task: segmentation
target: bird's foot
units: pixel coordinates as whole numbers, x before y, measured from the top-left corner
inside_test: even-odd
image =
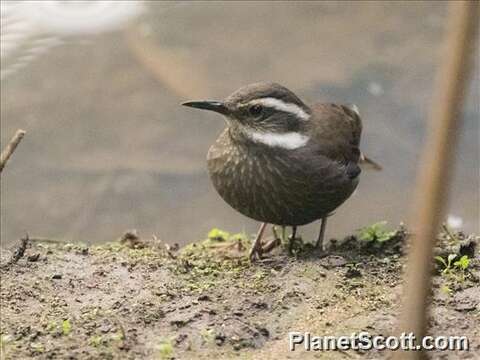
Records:
[[[259,245],[261,246],[252,246],[252,247],[249,253],[249,258],[251,262],[255,262],[256,260],[260,260],[262,259],[263,251],[261,244]]]
[[[250,250],[250,254],[248,256],[251,262],[255,262],[255,260],[260,260],[262,257],[262,249],[256,249],[252,247]]]
[[[328,249],[326,249],[322,246],[316,246],[314,249],[314,253],[316,257],[320,259],[326,257],[330,255],[330,250]]]
[[[267,225],[267,223],[262,223],[258,231],[250,251],[249,253],[249,257],[252,262],[253,262],[257,259],[261,260],[262,252],[262,240],[263,234]]]
[[[277,229],[274,225],[272,228],[273,238],[265,244],[260,246],[260,247],[251,253],[251,258],[250,258],[253,262],[256,258],[261,259],[263,255],[271,252],[272,250],[281,245],[282,241],[281,237],[278,234]]]
[[[301,249],[302,240],[301,237],[298,238],[293,235],[289,235],[288,238],[288,251],[289,255],[294,255],[294,253]]]
[[[268,253],[272,251],[275,248],[281,245],[281,239],[277,237],[271,240],[264,245],[261,250],[262,254]]]

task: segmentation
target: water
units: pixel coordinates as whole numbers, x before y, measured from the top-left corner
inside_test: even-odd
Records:
[[[408,218],[419,155],[425,136],[425,125],[435,72],[439,62],[446,12],[443,3],[310,3],[200,3],[121,2],[123,10],[108,1],[97,7],[80,1],[70,5],[63,1],[50,3],[47,13],[67,7],[68,14],[76,14],[75,21],[48,24],[22,19],[15,20],[22,32],[5,48],[2,5],[2,37],[1,134],[2,148],[17,128],[24,128],[28,133],[2,175],[1,228],[2,243],[7,245],[28,231],[30,235],[93,242],[112,240],[128,229],[135,228],[146,238],[154,234],[164,240],[183,244],[203,237],[212,226],[234,231],[254,232],[257,225],[229,208],[212,189],[206,172],[205,153],[225,124],[220,117],[183,108],[178,104],[186,100],[202,98],[223,98],[241,85],[261,80],[270,80],[284,84],[308,102],[331,101],[357,104],[364,119],[363,150],[385,167],[382,173],[364,171],[358,193],[341,207],[329,222],[327,236],[341,237],[366,224],[385,219],[393,225]],[[479,65],[477,60],[468,100],[464,109],[464,123],[457,159],[449,213],[461,218],[466,231],[479,231]],[[305,238],[314,239],[319,223],[300,229]],[[93,12],[97,15],[82,18],[81,14]]]

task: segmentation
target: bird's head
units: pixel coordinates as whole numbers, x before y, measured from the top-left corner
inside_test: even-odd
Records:
[[[223,101],[191,101],[183,103],[183,105],[195,108],[214,111],[224,115],[233,137],[240,139],[245,139],[271,146],[276,146],[286,148],[295,148],[304,145],[308,140],[306,133],[311,111],[295,94],[286,88],[275,83],[257,83],[241,87]]]

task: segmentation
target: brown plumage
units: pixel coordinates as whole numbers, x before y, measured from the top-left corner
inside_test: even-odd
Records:
[[[359,148],[362,129],[361,119],[355,107],[332,104],[318,104],[308,107],[293,93],[278,84],[258,83],[241,88],[222,102],[189,102],[184,105],[216,111],[225,115],[228,125],[211,147],[207,156],[208,169],[213,185],[223,199],[240,213],[261,222],[294,227],[307,224],[319,219],[325,220],[327,216],[348,199],[358,185],[360,172],[359,162],[364,158]],[[253,257],[260,251],[258,236],[253,251]],[[323,238],[324,226],[322,226],[320,242]]]

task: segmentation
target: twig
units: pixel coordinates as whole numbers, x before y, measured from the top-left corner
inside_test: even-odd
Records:
[[[444,223],[442,224],[442,228],[447,235],[450,239],[450,243],[458,243],[458,239],[457,236],[452,233],[448,226]]]
[[[20,240],[20,244],[15,250],[12,256],[8,262],[3,265],[2,266],[3,269],[7,268],[13,264],[17,263],[24,255],[25,252],[29,241],[28,233],[25,237]]]
[[[446,52],[441,65],[435,85],[435,92],[429,116],[430,131],[424,149],[421,172],[418,178],[416,203],[412,213],[415,219],[416,235],[413,239],[409,253],[403,302],[403,312],[399,326],[398,333],[413,333],[419,340],[426,335],[428,320],[428,301],[431,288],[431,271],[433,252],[437,232],[446,202],[450,180],[450,169],[454,168],[454,153],[460,121],[459,115],[464,100],[474,41],[478,25],[479,1],[455,1],[449,3],[449,20],[445,48]],[[425,357],[425,353],[400,351],[394,355],[394,359],[417,359]]]
[[[5,165],[16,148],[24,136],[26,132],[24,130],[18,129],[15,134],[2,152],[0,156],[0,173],[2,172]]]

